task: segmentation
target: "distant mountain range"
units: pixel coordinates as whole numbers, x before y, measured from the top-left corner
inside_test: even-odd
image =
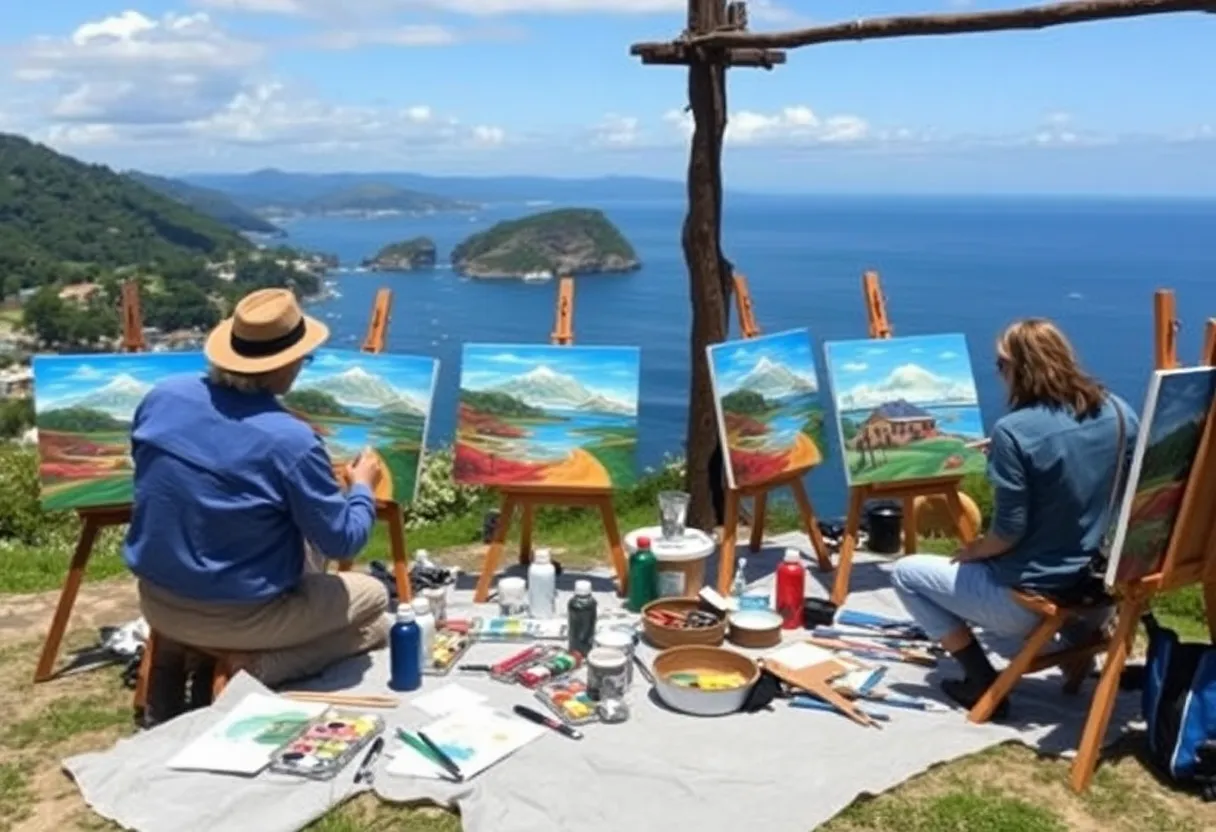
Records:
[[[142,382],[128,374],[120,374],[98,389],[70,402],[64,402],[65,406],[100,411],[123,421],[130,422],[138,406],[146,394],[152,389],[152,385]]]
[[[260,234],[281,236],[284,232],[280,228],[253,212],[237,204],[227,195],[216,190],[195,185],[179,180],[129,170],[125,175],[142,185],[238,231]]]
[[[630,416],[636,413],[637,409],[624,402],[593,393],[573,377],[556,372],[545,366],[541,366],[493,387],[490,391],[509,395],[531,406],[555,410],[568,410]]]
[[[381,378],[357,366],[340,373],[315,380],[301,385],[301,390],[315,390],[325,393],[344,405],[369,409],[384,410],[418,416],[426,416],[422,406],[401,394]]]
[[[736,389],[754,392],[768,399],[781,399],[813,393],[817,390],[817,386],[807,379],[793,372],[783,365],[773,361],[766,357],[762,357],[753,368],[738,383]]]

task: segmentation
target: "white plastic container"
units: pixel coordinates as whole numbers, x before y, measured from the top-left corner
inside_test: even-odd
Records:
[[[437,625],[428,600],[424,598],[415,598],[411,605],[414,613],[415,621],[420,631],[420,668],[425,671],[429,667],[435,645]]]
[[[547,619],[556,617],[556,570],[552,563],[550,551],[546,549],[537,549],[528,570],[527,584],[529,612],[531,618]]]

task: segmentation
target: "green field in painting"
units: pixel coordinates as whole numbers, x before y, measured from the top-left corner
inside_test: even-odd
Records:
[[[861,453],[850,448],[846,455],[850,485],[856,485],[889,482],[949,475],[960,475],[985,471],[987,457],[979,450],[966,448],[966,443],[959,439],[943,437],[915,442],[899,447],[876,450],[873,454],[867,453],[864,467]],[[947,468],[946,463],[953,455],[962,459],[962,465]],[[870,463],[873,457],[877,458],[877,465]]]

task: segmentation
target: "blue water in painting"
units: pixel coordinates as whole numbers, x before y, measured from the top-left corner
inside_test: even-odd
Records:
[[[818,400],[818,396],[804,396],[783,400],[779,409],[765,420],[768,430],[764,443],[771,448],[784,449],[791,447],[806,422],[808,408]],[[821,447],[820,452],[825,455],[830,453],[829,449]]]
[[[1037,315],[1055,318],[1069,333],[1088,368],[1136,407],[1143,401],[1152,362],[1152,292],[1161,287],[1175,288],[1183,321],[1178,348],[1184,360],[1193,361],[1200,351],[1203,321],[1216,307],[1216,201],[1036,198],[891,197],[758,197],[727,194],[723,227],[725,253],[749,279],[760,325],[766,333],[809,326],[822,371],[821,342],[864,337],[866,324],[859,277],[866,268],[880,271],[896,336],[960,331],[968,337],[986,427],[1005,411],[1003,394],[993,368],[995,335],[1014,318]],[[574,306],[577,343],[639,345],[642,349],[639,464],[655,465],[666,452],[681,453],[685,430],[689,375],[689,284],[679,244],[684,205],[674,201],[598,203],[637,248],[645,266],[633,275],[580,277]],[[433,355],[442,361],[429,443],[450,442],[454,425],[461,342],[544,343],[552,327],[555,284],[467,281],[441,268],[428,274],[338,274],[340,297],[319,303],[313,310],[332,327],[334,347],[359,348],[375,289],[389,285],[397,296],[388,341],[389,351]],[[338,254],[348,267],[390,242],[425,233],[435,239],[443,259],[457,242],[499,220],[542,209],[521,204],[496,206],[478,214],[373,219],[311,218],[288,225],[293,243]],[[845,484],[829,409],[829,460],[808,478],[819,512],[832,517],[845,509]],[[829,390],[820,371],[820,391]]]
[[[529,434],[519,443],[523,452],[519,456],[535,460],[560,460],[567,456],[573,449],[593,443],[597,438],[578,431],[596,428],[621,428],[629,426],[634,421],[627,417],[581,413],[573,411],[549,411],[550,415],[562,417],[564,421],[551,423],[529,424],[522,426]]]

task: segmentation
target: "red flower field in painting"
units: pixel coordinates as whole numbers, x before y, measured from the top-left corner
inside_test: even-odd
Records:
[[[455,447],[454,473],[457,481],[468,483],[489,483],[500,484],[508,482],[524,484],[542,482],[548,464],[523,462],[517,461],[487,453],[469,444],[458,440]]]
[[[790,453],[786,451],[767,453],[744,450],[733,447],[729,449],[730,462],[737,487],[771,480],[787,470]]]

